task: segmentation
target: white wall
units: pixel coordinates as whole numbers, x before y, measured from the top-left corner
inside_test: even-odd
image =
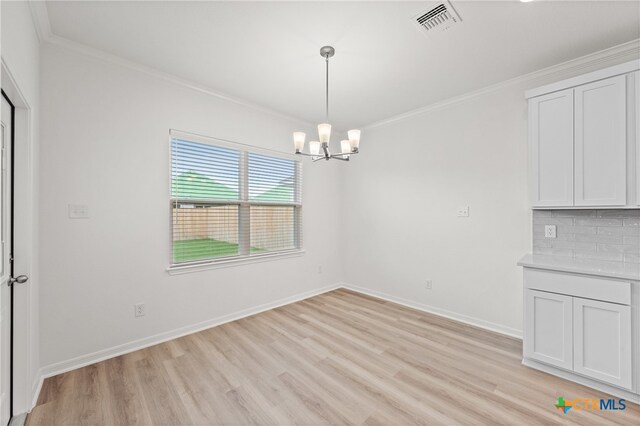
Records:
[[[353,287],[513,335],[521,335],[521,271],[515,262],[531,248],[531,222],[526,183],[526,104],[522,93],[529,88],[630,59],[621,55],[609,62],[601,56],[551,76],[522,79],[445,106],[364,130],[360,153],[351,163],[304,163],[304,238],[306,254],[301,257],[176,276],[166,274],[169,250],[169,169],[168,128],[173,128],[291,152],[291,132],[304,124],[192,90],[113,63],[50,44],[42,49],[42,86],[41,239],[41,360],[45,375],[83,364],[182,329],[344,281]],[[87,203],[91,217],[87,220],[68,220],[68,203]],[[137,319],[133,315],[133,304],[145,301],[148,315]],[[470,205],[470,218],[456,218],[457,206]],[[433,290],[424,290],[425,280],[433,280]]]
[[[392,124],[363,130],[360,159],[352,164],[346,175],[348,193],[345,223],[346,229],[346,281],[350,284],[416,303],[515,334],[521,329],[521,277],[516,262],[527,251],[530,244],[530,215],[527,204],[526,179],[526,106],[520,86],[492,93],[460,104]],[[470,206],[470,218],[457,218],[457,206]],[[432,280],[433,290],[425,290],[425,280]]]
[[[339,252],[341,209],[338,193],[344,164],[303,162],[303,180],[304,256],[174,276],[165,272],[169,262],[169,153],[168,130],[172,128],[288,152],[292,150],[291,133],[303,124],[201,93],[100,59],[88,57],[54,45],[43,47],[42,96],[41,231],[41,359],[45,374],[78,365],[110,353],[109,349],[145,338],[207,321],[337,283],[342,276],[341,256]],[[87,203],[91,217],[85,221],[67,219],[68,203]],[[134,318],[134,303],[146,302],[146,317]]]
[[[15,264],[16,274],[27,274],[30,278],[28,284],[15,287],[14,302],[14,348],[16,356],[14,360],[16,375],[14,379],[14,412],[18,413],[23,412],[30,408],[32,398],[36,391],[39,377],[39,333],[38,304],[39,296],[37,215],[33,213],[37,208],[38,199],[37,174],[38,167],[39,95],[39,42],[35,29],[28,3],[24,2],[1,2],[1,54],[4,68],[9,72],[2,74],[2,86],[16,106],[16,122],[15,179],[16,183],[15,204]]]
[[[451,101],[422,113],[364,129],[362,134],[361,153],[345,172],[345,213],[345,281],[350,285],[372,293],[520,337],[522,328],[522,270],[515,264],[520,257],[531,250],[531,217],[527,190],[527,106],[523,93],[527,89],[632,59],[618,55],[610,61],[594,58],[593,62],[543,77],[525,78],[456,102]],[[470,218],[457,218],[457,207],[469,205]],[[426,280],[432,280],[432,290],[425,290]]]

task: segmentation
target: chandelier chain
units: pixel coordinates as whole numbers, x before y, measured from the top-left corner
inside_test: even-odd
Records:
[[[329,122],[329,57],[328,53],[325,57],[326,67],[326,111],[325,109],[326,122]]]

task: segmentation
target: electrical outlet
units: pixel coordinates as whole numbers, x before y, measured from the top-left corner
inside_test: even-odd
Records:
[[[460,206],[459,208],[458,206],[457,215],[459,217],[469,217],[469,206]]]
[[[134,311],[135,317],[140,317],[145,315],[145,304],[143,303],[139,303],[134,305]]]
[[[425,283],[425,289],[427,290],[431,290],[432,288],[432,282],[431,280],[427,280]]]
[[[556,238],[557,236],[557,229],[556,225],[545,225],[545,238]]]

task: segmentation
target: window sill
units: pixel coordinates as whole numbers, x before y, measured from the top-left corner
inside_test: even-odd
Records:
[[[282,259],[297,257],[304,255],[306,251],[303,249],[284,252],[268,254],[256,256],[205,262],[201,263],[184,265],[175,265],[167,267],[166,270],[169,275],[176,275],[223,268],[239,266],[257,263],[272,261]]]

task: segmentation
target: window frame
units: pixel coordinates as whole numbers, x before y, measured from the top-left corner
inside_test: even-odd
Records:
[[[303,225],[302,218],[302,161],[295,155],[253,146],[227,140],[171,129],[169,130],[169,217],[170,221],[169,234],[169,265],[166,270],[171,274],[181,273],[260,262],[303,255],[305,251],[303,247],[302,230]],[[215,147],[236,150],[240,153],[239,166],[239,200],[194,199],[173,197],[173,151],[172,144],[174,139],[210,145]],[[191,204],[212,206],[219,205],[238,205],[238,254],[198,260],[179,262],[174,262],[174,209],[177,204]],[[293,161],[295,169],[294,180],[294,201],[290,203],[263,201],[250,201],[249,196],[249,154],[254,154]],[[251,254],[251,232],[243,232],[242,227],[250,227],[251,216],[250,211],[251,206],[270,206],[293,207],[294,248],[272,251],[264,253]]]

